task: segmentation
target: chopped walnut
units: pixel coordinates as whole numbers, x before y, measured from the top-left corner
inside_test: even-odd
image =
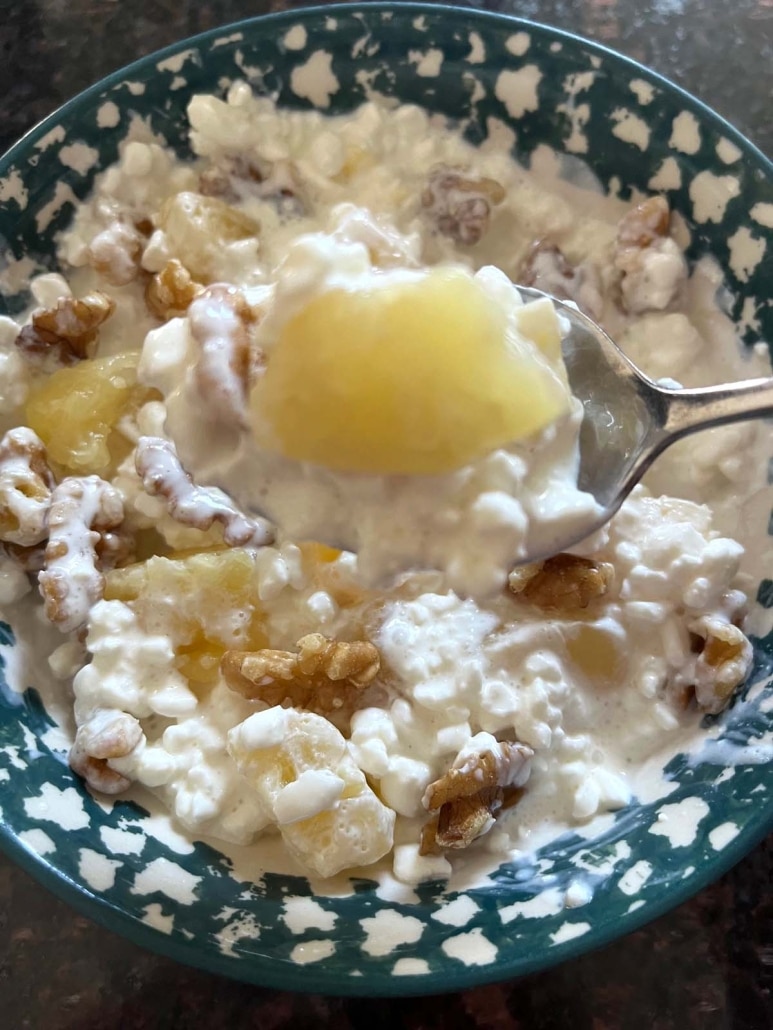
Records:
[[[135,227],[117,219],[93,237],[87,251],[87,258],[91,266],[112,285],[123,286],[135,280],[140,272],[140,263],[144,242],[143,234]]]
[[[151,277],[145,289],[145,301],[151,312],[164,322],[174,317],[184,315],[192,302],[205,288],[193,280],[189,272],[181,262],[174,258],[167,262],[163,268]]]
[[[111,794],[121,793],[130,786],[131,781],[108,765],[108,759],[125,757],[135,749],[142,739],[143,733],[139,722],[132,716],[116,709],[97,709],[87,722],[79,727],[69,757],[70,767],[87,782],[90,787],[102,793]]]
[[[592,319],[598,320],[603,310],[600,279],[596,267],[588,262],[575,266],[571,264],[556,244],[547,240],[538,240],[532,246],[517,275],[518,284],[533,287],[560,300],[570,300]]]
[[[300,197],[301,189],[298,174],[294,165],[286,160],[275,161],[269,168],[261,168],[255,161],[240,155],[223,159],[217,164],[203,171],[199,180],[199,191],[202,195],[216,197],[230,203],[238,202],[250,196],[275,202],[279,206],[293,208],[295,214],[302,215],[304,206]]]
[[[703,616],[689,627],[700,639],[702,647],[695,664],[693,686],[696,703],[705,713],[716,714],[721,712],[729,702],[734,692],[745,680],[749,672],[753,657],[753,647],[743,631],[736,626],[716,616]]]
[[[498,182],[449,166],[440,166],[432,171],[420,201],[440,233],[463,245],[470,246],[478,243],[488,229],[491,209],[504,200],[505,190]]]
[[[44,600],[46,616],[64,633],[80,628],[87,620],[90,608],[101,598],[104,588],[104,577],[97,567],[97,549],[101,538],[121,525],[124,516],[122,499],[118,491],[97,476],[65,478],[53,491],[48,521],[49,538],[45,553],[45,568],[39,577],[39,587]]]
[[[615,268],[621,274],[620,287],[623,307],[632,314],[665,309],[675,297],[687,275],[687,268],[683,253],[670,235],[671,214],[667,201],[661,196],[653,196],[631,209],[619,222],[614,259]]]
[[[606,594],[612,581],[613,568],[610,564],[568,554],[559,554],[545,561],[514,569],[507,580],[510,592],[545,610],[570,611],[587,608],[590,603]]]
[[[247,400],[251,383],[256,373],[260,355],[253,354],[248,326],[255,320],[255,316],[241,291],[221,283],[209,287],[191,303],[188,313],[191,334],[201,348],[195,370],[195,377],[199,392],[209,414],[215,421],[245,427],[248,423]]]
[[[332,641],[317,632],[298,639],[296,652],[266,649],[254,652],[226,651],[220,665],[228,687],[250,700],[259,700],[270,706],[296,707],[322,715],[350,713],[356,705],[361,691],[374,681],[380,669],[379,650],[369,641]]]
[[[15,340],[15,345],[30,364],[41,367],[50,364],[69,366],[91,355],[97,340],[99,328],[113,312],[115,305],[112,299],[100,291],[92,291],[82,298],[62,297],[53,308],[33,313],[31,324],[23,327]]]
[[[273,530],[264,519],[247,517],[233,505],[225,493],[215,487],[198,487],[181,465],[173,443],[158,437],[141,437],[137,444],[135,456],[136,471],[142,480],[145,491],[152,496],[159,496],[165,499],[169,515],[179,523],[207,531],[216,521],[222,525],[224,542],[230,547],[263,546],[271,543],[274,538]]]
[[[30,548],[41,543],[46,538],[48,530],[48,515],[51,502],[51,493],[55,485],[53,476],[48,466],[45,446],[33,430],[23,426],[8,430],[0,442],[0,540],[24,548]]]
[[[490,830],[498,813],[517,800],[530,772],[530,761],[534,753],[531,748],[521,743],[495,742],[495,749],[488,749],[478,752],[466,750],[461,752],[450,769],[439,779],[428,786],[423,798],[423,805],[427,810],[437,814],[423,826],[420,849],[420,854],[429,854],[441,849],[462,849]]]

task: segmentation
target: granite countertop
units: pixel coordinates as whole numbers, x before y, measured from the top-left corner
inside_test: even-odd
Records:
[[[249,987],[183,967],[142,950],[79,916],[0,855],[0,1024],[7,1030],[96,1030],[119,1027],[123,1030],[219,1030],[291,1030],[320,1026],[465,1030],[577,1028],[581,1030],[696,1028],[703,1030],[762,1030],[773,1025],[773,837],[717,883],[666,916],[602,950],[529,978],[438,997],[389,1001],[347,1000],[295,995]],[[470,5],[509,12],[581,33],[648,64],[703,99],[747,134],[763,151],[773,155],[773,121],[769,117],[773,55],[773,0],[487,0]],[[283,0],[17,0],[0,0],[0,151],[72,94],[127,62],[189,34],[250,15],[297,5]]]

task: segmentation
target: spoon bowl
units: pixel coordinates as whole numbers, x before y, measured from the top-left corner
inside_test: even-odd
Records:
[[[585,409],[579,437],[578,487],[593,496],[598,506],[581,525],[574,524],[568,534],[553,538],[548,549],[543,543],[540,552],[532,551],[518,563],[533,562],[572,547],[606,525],[658,456],[673,443],[691,433],[732,422],[773,415],[773,378],[762,378],[687,390],[670,380],[652,381],[631,361],[600,326],[570,302],[560,300],[534,287],[518,287],[525,301],[548,297],[569,326],[561,344],[571,390]]]

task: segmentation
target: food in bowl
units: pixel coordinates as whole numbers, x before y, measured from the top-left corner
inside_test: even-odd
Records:
[[[733,328],[713,299],[719,281],[711,261],[687,269],[683,228],[660,196],[624,202],[563,184],[548,151],[524,172],[496,125],[480,149],[418,107],[367,104],[347,117],[283,110],[237,83],[224,99],[196,97],[189,106],[195,162],[182,162],[138,124],[59,242],[65,276],[44,274],[30,284],[36,304],[22,321],[0,320],[8,430],[1,444],[6,597],[21,621],[38,605],[26,574],[37,578],[47,617],[67,638],[49,659],[65,690],[72,675],[76,731],[69,762],[94,790],[114,794],[138,783],[157,793],[188,832],[246,845],[279,834],[297,870],[324,878],[385,860],[403,883],[445,878],[476,854],[492,864],[628,803],[651,773],[651,758],[699,736],[701,714],[720,712],[749,671],[752,648],[741,627],[746,602],[733,514],[754,490],[756,470],[736,457],[761,445],[757,426],[709,431],[699,461],[676,449],[604,530],[573,553],[521,567],[519,551],[560,520],[583,518],[594,501],[576,488],[579,406],[569,393],[560,357],[561,323],[549,301],[524,305],[514,283],[533,284],[586,310],[653,376],[682,376],[700,353],[699,376],[728,378],[704,339],[705,325],[732,340]],[[749,375],[739,351],[734,371]]]

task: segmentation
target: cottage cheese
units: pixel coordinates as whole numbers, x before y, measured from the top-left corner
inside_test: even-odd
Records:
[[[454,264],[518,325],[523,303],[511,280],[517,280],[536,239],[559,242],[581,301],[653,377],[677,377],[695,385],[748,375],[729,324],[715,304],[716,272],[709,263],[691,271],[674,239],[666,238],[626,277],[622,306],[615,262],[616,225],[629,206],[559,180],[555,158],[540,150],[530,174],[514,163],[496,133],[479,150],[417,108],[364,105],[350,116],[282,111],[235,85],[225,101],[199,96],[191,104],[192,144],[199,163],[184,164],[137,126],[60,243],[63,261],[73,267],[68,277],[43,276],[32,285],[41,308],[99,286],[115,300],[115,311],[100,329],[98,357],[132,355],[138,383],[110,428],[110,462],[96,471],[118,491],[142,561],[106,571],[104,597],[95,597],[87,621],[85,665],[77,644],[58,648],[50,663],[64,675],[79,667],[72,682],[78,733],[112,774],[158,794],[189,834],[255,846],[261,856],[280,838],[288,855],[283,867],[327,877],[354,866],[394,860],[394,876],[410,884],[451,874],[455,850],[422,855],[418,845],[433,785],[462,770],[466,780],[519,799],[512,810],[484,812],[471,851],[529,850],[561,830],[622,807],[644,789],[640,775],[652,758],[682,746],[701,713],[683,704],[694,688],[705,708],[719,698],[716,672],[695,640],[722,639],[736,633],[733,656],[722,669],[731,687],[748,669],[750,649],[733,625],[743,616],[742,545],[733,538],[753,502],[764,461],[739,460],[764,446],[758,425],[715,430],[664,457],[604,531],[579,550],[597,567],[610,570],[604,593],[583,607],[556,608],[501,589],[512,562],[537,541],[586,518],[595,503],[575,487],[579,406],[530,439],[497,449],[458,471],[435,476],[354,476],[313,465],[302,466],[260,446],[245,422],[228,350],[241,328],[233,307],[211,325],[210,315],[186,302],[170,318],[154,319],[136,277],[137,261],[146,275],[162,272],[173,257],[208,281],[226,281],[239,289],[254,313],[253,340],[268,360],[279,329],[312,295],[384,276],[410,279],[435,264]],[[292,661],[299,640],[314,633],[334,641],[368,640],[377,648],[382,668],[362,692],[350,718],[345,708],[324,718],[299,706],[268,706],[233,690],[219,669],[222,652],[285,651]],[[176,508],[139,473],[135,459],[144,439],[171,440],[198,487],[275,517],[284,531],[271,546],[223,549],[223,523],[202,524],[194,504]],[[460,226],[448,235],[452,195],[421,203],[430,173],[438,165],[502,188],[487,224]],[[25,421],[23,404],[46,380],[13,346],[19,326],[0,319],[0,406],[12,425]],[[19,599],[28,583],[15,564],[4,558],[0,571],[3,604]],[[93,738],[117,716],[129,743],[107,752],[93,750]],[[550,252],[535,263],[544,284],[566,285],[560,262]],[[218,193],[215,222],[194,193]],[[307,542],[317,539],[358,550],[341,553]],[[203,350],[212,390],[201,394]],[[544,359],[561,382],[560,356]],[[139,245],[127,227],[144,225]]]

